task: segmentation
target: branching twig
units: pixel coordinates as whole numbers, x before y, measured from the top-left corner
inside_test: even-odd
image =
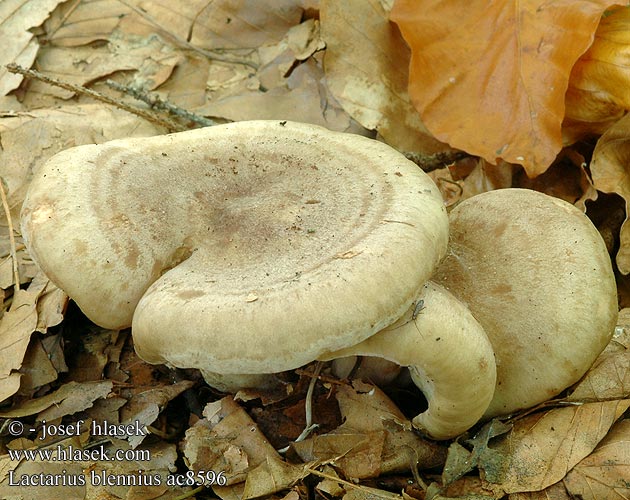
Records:
[[[12,219],[3,181],[4,180],[0,179],[0,195],[3,207],[7,220],[10,244],[10,256],[12,260],[14,279],[14,296],[17,296],[20,289],[20,281],[16,247]]]
[[[20,74],[27,77],[36,79],[50,85],[58,87],[74,92],[87,95],[99,101],[112,105],[143,118],[150,122],[163,127],[172,132],[185,130],[185,128],[177,124],[168,118],[161,117],[156,114],[127,104],[95,91],[79,85],[71,84],[43,74],[35,70],[26,69],[14,63],[10,63],[6,67],[10,72]]]
[[[113,89],[131,96],[147,104],[152,108],[160,111],[164,111],[176,117],[190,121],[203,127],[216,125],[216,123],[212,120],[194,113],[165,101],[156,95],[147,93],[126,85],[122,85],[111,80],[106,80],[106,85]]]
[[[440,152],[430,155],[426,155],[421,153],[409,152],[403,153],[407,158],[417,164],[424,172],[430,172],[447,166],[458,161],[471,156],[467,153],[459,151],[451,151],[447,152]]]

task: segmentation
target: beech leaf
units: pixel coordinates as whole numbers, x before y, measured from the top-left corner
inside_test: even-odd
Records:
[[[591,44],[602,13],[606,8],[615,3],[608,0],[553,2],[538,0],[488,2],[477,0],[463,4],[459,2],[397,0],[390,17],[399,27],[412,52],[409,81],[409,93],[427,128],[439,140],[495,163],[498,158],[523,165],[529,176],[535,176],[545,171],[562,147],[561,126],[564,114],[564,98],[572,66]]]

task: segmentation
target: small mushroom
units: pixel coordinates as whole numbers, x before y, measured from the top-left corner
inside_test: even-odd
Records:
[[[435,439],[447,439],[457,436],[471,427],[483,416],[494,394],[496,379],[496,368],[492,347],[483,329],[464,304],[437,284],[427,282],[415,302],[422,302],[423,308],[418,312],[415,304],[397,322],[356,345],[325,355],[321,359],[334,359],[352,355],[374,356],[409,368],[412,379],[425,395],[428,403],[428,409],[413,419],[413,425]]]
[[[503,189],[480,194],[464,201],[450,213],[450,236],[449,251],[433,278],[464,303],[483,327],[493,346],[497,363],[497,389],[485,416],[503,415],[546,401],[580,379],[610,340],[617,318],[617,295],[611,261],[601,236],[587,217],[573,206],[563,201],[534,191],[521,189]]]
[[[120,140],[66,150],[53,157],[35,174],[22,210],[22,229],[31,255],[52,281],[65,291],[94,322],[109,328],[132,327],[136,350],[144,360],[219,374],[227,384],[243,379],[258,380],[260,375],[296,368],[327,352],[355,344],[390,325],[408,309],[446,251],[449,225],[441,196],[430,178],[400,154],[385,144],[359,136],[332,132],[316,126],[288,122],[258,121],[236,123],[156,137]]]

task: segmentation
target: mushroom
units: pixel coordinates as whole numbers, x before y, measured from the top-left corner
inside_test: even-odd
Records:
[[[413,426],[435,439],[447,439],[457,436],[471,427],[483,416],[494,394],[496,379],[496,368],[492,347],[482,327],[475,319],[465,305],[440,286],[431,282],[427,282],[411,308],[397,322],[356,345],[325,355],[322,359],[333,359],[356,355],[382,358],[398,365],[408,367],[413,381],[423,392],[428,402],[428,409],[413,419]]]
[[[546,401],[580,379],[610,340],[617,319],[617,295],[611,261],[601,237],[586,215],[568,203],[535,191],[520,189],[502,189],[481,194],[465,200],[449,214],[450,236],[449,251],[433,278],[464,303],[483,327],[493,345],[497,364],[497,389],[485,417],[507,414]]]
[[[317,126],[281,121],[257,121],[236,123],[156,137],[127,139],[69,149],[51,158],[35,175],[22,210],[22,228],[30,254],[52,281],[65,291],[94,323],[113,329],[131,326],[136,350],[145,361],[205,370],[211,379],[218,373],[228,385],[235,380],[260,380],[260,375],[296,368],[324,354],[355,344],[390,325],[408,309],[446,251],[449,227],[441,195],[429,177],[401,154],[382,143],[355,135],[331,132]]]

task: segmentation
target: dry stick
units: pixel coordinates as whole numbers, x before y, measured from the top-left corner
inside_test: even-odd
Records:
[[[142,91],[126,85],[122,85],[111,80],[104,81],[110,88],[129,95],[151,106],[150,108],[168,112],[170,114],[197,124],[203,127],[216,125],[215,121],[191,112],[183,108],[174,105],[162,99],[157,95]]]
[[[161,117],[154,113],[143,110],[82,86],[69,83],[45,75],[35,70],[26,69],[14,63],[10,63],[6,67],[10,72],[20,74],[27,77],[36,79],[53,86],[59,87],[74,92],[87,95],[99,101],[112,105],[143,118],[150,122],[163,127],[172,132],[185,130],[185,128],[177,124],[170,119]]]
[[[183,38],[173,33],[164,27],[154,18],[149,14],[124,0],[117,0],[121,3],[139,15],[151,24],[165,33],[178,43],[183,46],[200,54],[209,59],[228,63],[246,65],[256,70],[259,68],[255,63],[251,62],[218,55],[214,53],[198,48]]]
[[[14,296],[17,297],[20,287],[20,281],[18,264],[13,225],[9,205],[4,187],[4,183],[2,179],[0,179],[0,195],[5,214],[7,219],[10,243],[10,255],[12,260],[14,279]]]
[[[367,487],[347,481],[335,476],[321,472],[311,467],[305,467],[306,471],[313,475],[339,483],[351,488],[367,492],[372,496],[374,496],[391,500],[396,499],[401,499],[404,498],[400,495],[383,490],[376,490],[376,489]],[[378,493],[382,491],[382,494]]]
[[[414,152],[404,152],[405,157],[417,164],[423,171],[428,172],[442,168],[443,168],[455,162],[471,156],[467,153],[459,151],[452,151],[448,152],[440,152],[430,155]]]

